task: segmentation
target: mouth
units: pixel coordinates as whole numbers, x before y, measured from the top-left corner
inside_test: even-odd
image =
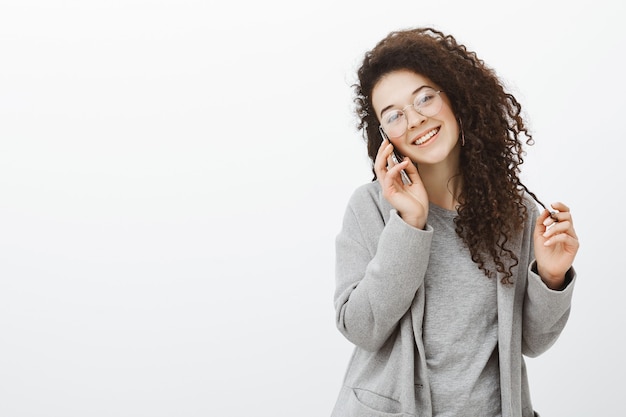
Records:
[[[438,127],[427,132],[423,135],[417,138],[414,142],[415,145],[422,145],[429,141],[432,138],[438,133],[440,128]]]

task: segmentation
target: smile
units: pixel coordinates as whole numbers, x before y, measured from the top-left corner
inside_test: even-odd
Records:
[[[435,128],[415,140],[414,144],[417,145],[422,145],[434,136],[439,132],[439,128]]]

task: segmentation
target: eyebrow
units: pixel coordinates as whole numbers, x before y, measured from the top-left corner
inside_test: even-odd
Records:
[[[416,94],[421,90],[425,88],[429,88],[434,89],[434,88],[428,85],[422,85],[413,91],[413,92],[410,94],[414,96]],[[381,118],[384,113],[386,111],[394,107],[394,105],[389,105],[381,110],[380,113]]]

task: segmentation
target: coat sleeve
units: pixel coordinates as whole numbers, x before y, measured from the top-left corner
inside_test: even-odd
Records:
[[[566,276],[566,287],[561,290],[550,290],[543,282],[535,270],[533,261],[529,268],[528,284],[524,306],[522,352],[525,356],[536,357],[549,349],[557,340],[564,328],[570,315],[571,303],[576,276],[574,268],[570,269]]]
[[[405,223],[393,209],[389,210],[388,220],[385,220],[379,204],[370,196],[355,194],[352,198],[345,213],[342,228],[336,239],[336,287],[334,299],[336,315],[336,324],[341,333],[354,344],[368,351],[378,350],[388,339],[402,317],[409,309],[418,289],[422,285],[428,262],[433,229],[428,226],[425,230],[417,229]]]
[[[528,267],[528,277],[523,310],[522,349],[523,354],[530,357],[536,357],[550,348],[556,341],[564,329],[569,317],[574,286],[576,279],[576,272],[573,267],[566,273],[565,286],[562,290],[552,290],[545,285],[536,271],[536,261],[532,261]],[[536,207],[531,216],[530,226],[534,227],[538,212]],[[532,227],[529,232],[531,236],[531,255],[534,259],[534,248],[532,242]]]

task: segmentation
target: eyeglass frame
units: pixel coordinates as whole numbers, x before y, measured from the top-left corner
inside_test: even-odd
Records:
[[[413,101],[413,103],[409,104],[403,108],[398,110],[392,110],[397,111],[402,113],[405,118],[406,122],[406,126],[403,132],[396,136],[392,136],[388,135],[386,131],[385,132],[382,121],[379,125],[379,130],[383,133],[385,137],[389,138],[390,137],[396,138],[402,136],[408,129],[408,125],[409,121],[405,111],[407,108],[412,107],[419,114],[424,117],[432,117],[440,112],[443,105],[443,100],[440,95],[443,91],[441,90],[435,90],[434,88],[427,86],[424,88],[431,90],[438,96],[441,101],[441,105],[437,111],[431,115],[425,115],[419,110],[415,104],[415,101],[421,96],[418,94]]]

